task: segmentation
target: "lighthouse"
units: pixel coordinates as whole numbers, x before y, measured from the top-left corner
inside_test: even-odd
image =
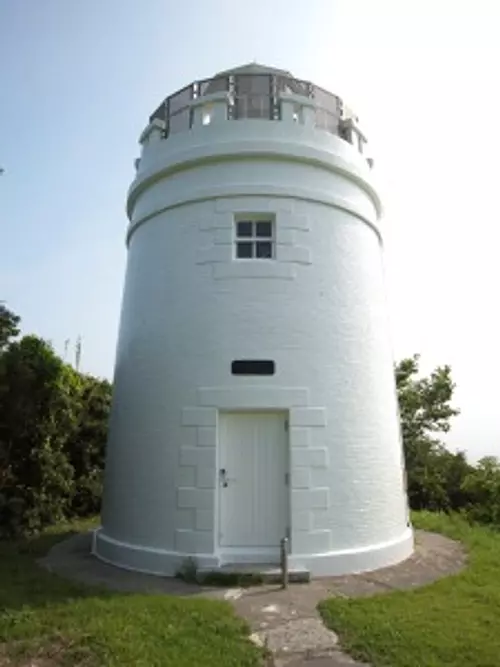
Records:
[[[334,94],[282,70],[251,63],[193,83],[167,97],[152,114],[140,138],[141,152],[127,197],[128,227],[126,234],[128,254],[115,367],[113,400],[106,457],[102,525],[94,534],[93,551],[98,558],[121,567],[166,576],[174,576],[189,558],[201,569],[279,564],[281,540],[287,538],[290,569],[306,570],[312,576],[328,576],[373,570],[400,562],[413,552],[413,534],[409,521],[394,369],[386,309],[382,256],[381,209],[366,138],[355,114]]]

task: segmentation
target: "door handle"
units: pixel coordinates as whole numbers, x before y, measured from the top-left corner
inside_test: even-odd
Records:
[[[228,487],[228,483],[231,481],[235,481],[235,478],[228,477],[227,474],[227,469],[223,468],[219,469],[219,475],[221,484],[224,488]]]
[[[221,468],[219,472],[220,476],[221,483],[223,487],[224,488],[225,488],[229,485],[228,484],[227,472],[225,468]]]

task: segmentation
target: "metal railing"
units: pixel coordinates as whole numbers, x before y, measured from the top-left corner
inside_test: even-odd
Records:
[[[182,125],[189,126],[189,111],[192,101],[208,95],[219,93],[228,93],[228,105],[237,109],[227,117],[240,118],[261,118],[271,120],[277,119],[274,107],[278,106],[282,95],[295,95],[314,100],[318,110],[334,118],[342,118],[342,102],[339,97],[309,82],[282,76],[255,74],[241,74],[224,77],[219,77],[195,82],[166,98],[150,117],[150,121],[158,118],[170,125],[170,121],[180,114],[183,121],[174,121],[178,127]],[[335,126],[333,122],[325,123],[320,120],[319,125],[324,128]]]
[[[194,118],[195,101],[205,98],[209,101],[223,98],[226,105],[226,116],[227,120],[254,119],[277,121],[282,119],[282,104],[288,97],[295,101],[295,107],[300,108],[300,98],[304,98],[307,105],[314,108],[314,123],[316,127],[344,139],[356,147],[359,152],[364,152],[363,147],[367,141],[357,127],[357,119],[344,106],[341,98],[309,82],[282,75],[266,74],[234,74],[194,82],[165,99],[150,117],[150,122],[158,118],[165,124],[164,136],[168,137],[188,130],[193,126]],[[299,121],[300,113],[293,113],[294,120]]]

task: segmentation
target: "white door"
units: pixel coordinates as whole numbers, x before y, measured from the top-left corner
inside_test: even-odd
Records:
[[[286,536],[288,521],[288,463],[286,417],[284,413],[253,412],[249,413],[221,413],[219,421],[219,475],[220,545],[226,547],[279,548],[281,538]]]

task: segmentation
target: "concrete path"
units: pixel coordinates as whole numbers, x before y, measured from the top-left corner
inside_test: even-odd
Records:
[[[269,664],[278,667],[297,667],[301,665],[312,667],[328,666],[361,665],[342,652],[336,635],[325,627],[316,610],[317,603],[324,598],[319,588],[314,590],[308,585],[297,585],[285,591],[279,589],[269,590],[253,589],[232,600],[236,611],[248,620],[253,631],[250,639],[260,646],[265,646],[271,653],[272,659]]]
[[[367,666],[353,660],[341,650],[336,635],[324,627],[316,609],[318,602],[333,596],[354,597],[365,596],[421,586],[460,571],[466,563],[466,555],[462,545],[440,535],[416,530],[416,549],[412,557],[398,565],[370,573],[312,580],[309,584],[293,584],[285,591],[276,586],[262,586],[246,589],[230,589],[202,587],[173,579],[135,573],[104,564],[90,555],[90,534],[78,535],[56,545],[40,563],[55,574],[87,584],[101,586],[123,592],[143,592],[200,596],[224,599],[232,603],[238,613],[248,621],[252,632],[251,639],[260,645],[267,646],[273,656],[269,665],[276,667],[324,667]]]

